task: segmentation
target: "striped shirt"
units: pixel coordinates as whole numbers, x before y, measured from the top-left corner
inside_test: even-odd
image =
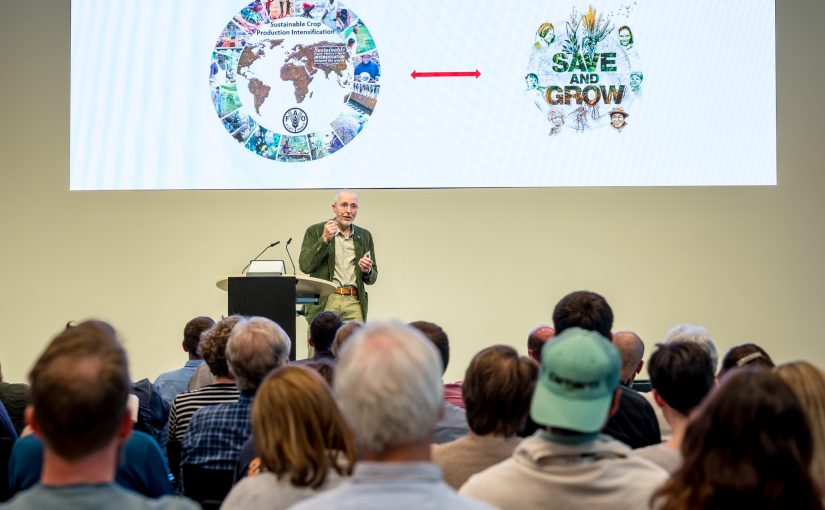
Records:
[[[168,438],[182,441],[193,414],[202,407],[225,403],[231,403],[237,401],[240,394],[236,386],[230,383],[208,385],[196,391],[180,394],[175,400],[170,412],[168,424]]]

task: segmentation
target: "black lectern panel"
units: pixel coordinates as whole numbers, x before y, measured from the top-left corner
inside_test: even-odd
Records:
[[[296,278],[292,276],[262,277],[229,277],[228,282],[228,313],[249,316],[260,316],[269,318],[281,326],[291,339],[290,361],[295,359]]]

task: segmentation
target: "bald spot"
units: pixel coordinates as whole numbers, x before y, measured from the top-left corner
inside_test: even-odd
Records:
[[[619,352],[622,359],[621,380],[626,381],[630,379],[636,371],[644,355],[644,344],[642,340],[638,335],[631,331],[621,331],[613,334],[612,342]]]

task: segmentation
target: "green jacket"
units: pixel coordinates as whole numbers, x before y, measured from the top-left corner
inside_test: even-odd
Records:
[[[313,277],[331,281],[334,273],[335,255],[335,244],[334,240],[327,244],[323,240],[323,232],[326,221],[312,225],[307,228],[303,240],[299,260],[299,266],[301,271]],[[378,269],[372,235],[369,231],[359,226],[354,226],[354,232],[353,237],[356,263],[369,250],[373,261],[372,271],[365,276],[357,267],[355,273],[359,299],[362,315],[366,321],[368,305],[368,295],[364,288],[365,284],[370,285],[377,281]],[[319,305],[304,305],[304,311],[307,321],[311,322],[316,315],[325,309],[327,297],[320,297]]]

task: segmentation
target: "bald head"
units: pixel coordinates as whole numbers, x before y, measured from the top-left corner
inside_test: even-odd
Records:
[[[613,334],[612,342],[619,352],[622,358],[621,381],[628,385],[632,384],[633,380],[637,374],[641,372],[643,366],[644,344],[642,340],[638,335],[631,331],[621,331]]]
[[[550,339],[555,336],[555,329],[551,326],[543,324],[532,329],[528,336],[528,355],[539,363],[541,362],[541,351],[544,344]]]

